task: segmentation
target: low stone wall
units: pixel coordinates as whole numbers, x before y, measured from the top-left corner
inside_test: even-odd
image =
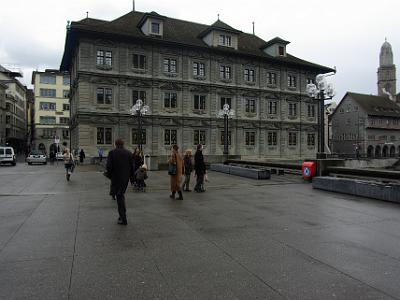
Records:
[[[399,159],[400,158],[386,158],[384,159],[358,159],[360,160],[354,159],[348,159],[344,161],[344,167],[351,168],[385,168],[390,167],[396,163]]]
[[[400,184],[392,183],[392,184],[376,182],[374,181],[353,179],[347,178],[342,178],[326,176],[327,177],[321,176],[323,177],[314,177],[312,182],[313,188],[318,189],[341,193],[348,194],[370,198],[393,202],[400,203]]]
[[[218,172],[220,172],[232,175],[261,180],[270,179],[271,175],[271,174],[270,170],[266,169],[261,169],[247,168],[238,166],[234,166],[221,164],[211,164],[210,166],[210,170]]]

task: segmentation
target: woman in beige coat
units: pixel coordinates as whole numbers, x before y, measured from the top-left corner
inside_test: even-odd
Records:
[[[181,156],[178,151],[179,148],[176,144],[172,146],[171,150],[171,154],[167,163],[176,165],[176,175],[170,175],[170,183],[171,193],[170,198],[175,199],[175,195],[177,191],[179,195],[180,196],[176,199],[178,200],[183,200],[182,192],[181,189],[180,185],[183,173],[183,161]]]

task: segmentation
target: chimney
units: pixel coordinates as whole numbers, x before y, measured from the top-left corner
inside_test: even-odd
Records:
[[[253,28],[253,35],[255,35],[255,22],[254,21],[252,22]]]
[[[133,0],[133,7],[132,11],[135,11],[135,0]]]

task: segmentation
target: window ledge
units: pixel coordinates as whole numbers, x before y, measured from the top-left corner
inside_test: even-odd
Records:
[[[97,104],[97,108],[102,109],[110,109],[112,108],[112,104]]]
[[[167,72],[163,72],[164,76],[171,77],[176,77],[179,75],[177,73]]]
[[[206,76],[194,75],[193,78],[197,80],[206,80]]]
[[[245,145],[246,150],[254,150],[256,146],[254,145]]]
[[[277,146],[268,146],[268,150],[272,151],[276,151],[277,150]]]
[[[268,89],[269,88],[276,89],[277,88],[277,84],[267,84]]]
[[[244,81],[245,84],[251,86],[255,86],[256,84],[256,82],[248,81]]]
[[[145,69],[130,68],[132,69],[130,70],[134,73],[141,74],[146,74],[147,70]]]
[[[164,108],[164,111],[168,113],[176,113],[179,111],[175,108]]]
[[[220,81],[226,83],[232,83],[232,79],[225,79],[221,78]]]
[[[288,116],[287,118],[291,120],[294,120],[298,118],[297,115],[295,116]]]
[[[96,68],[102,70],[112,70],[112,66],[106,65],[96,65]]]
[[[292,87],[288,86],[287,89],[291,91],[296,91],[297,89],[297,87]]]
[[[245,112],[245,116],[251,118],[253,118],[257,116],[257,113],[256,112],[252,113],[254,112]]]
[[[192,112],[194,114],[206,114],[207,112],[205,110],[201,109],[193,109]]]

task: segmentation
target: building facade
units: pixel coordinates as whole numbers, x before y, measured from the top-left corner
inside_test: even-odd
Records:
[[[35,71],[32,74],[32,83],[34,87],[34,138],[33,147],[41,150],[47,153],[60,151],[59,146],[66,141],[69,145],[70,139],[69,131],[70,111],[69,101],[70,79],[69,74],[65,72],[60,72],[56,70],[47,69],[43,72]]]
[[[0,146],[5,145],[6,141],[6,93],[7,85],[4,84],[0,82]]]
[[[347,156],[355,156],[357,147],[360,156],[372,158],[383,158],[400,156],[400,106],[386,96],[377,96],[352,93],[348,92],[339,104],[332,117],[333,139],[333,152]]]
[[[24,153],[26,150],[26,94],[26,87],[16,78],[21,77],[23,73],[9,70],[0,65],[0,82],[7,86],[5,93],[5,106],[6,110],[5,115],[5,143],[13,147],[17,153]]]
[[[34,115],[35,110],[34,107],[34,93],[33,89],[28,89],[27,92],[27,100],[26,115],[27,135],[27,141],[28,153],[33,148],[35,132]]]
[[[152,156],[152,168],[166,161],[171,145],[177,143],[181,149],[192,148],[199,143],[204,144],[208,161],[222,159],[224,143],[224,121],[216,116],[225,103],[235,110],[235,116],[229,120],[229,154],[250,158],[294,158],[315,157],[318,142],[317,101],[308,97],[306,93],[306,85],[314,80],[316,74],[334,70],[299,59],[286,52],[287,42],[277,37],[267,42],[252,34],[242,33],[219,20],[209,26],[161,16],[154,12],[144,13],[133,11],[111,22],[86,18],[78,22],[73,22],[67,28],[67,36],[61,70],[71,72],[71,132],[72,148],[83,148],[89,156],[96,156],[99,149],[110,150],[116,137],[122,137],[126,142],[128,148],[134,148],[142,140],[144,153]],[[130,115],[130,109],[137,99],[143,100],[150,108],[150,113],[142,118],[142,131],[138,133],[138,117]]]

